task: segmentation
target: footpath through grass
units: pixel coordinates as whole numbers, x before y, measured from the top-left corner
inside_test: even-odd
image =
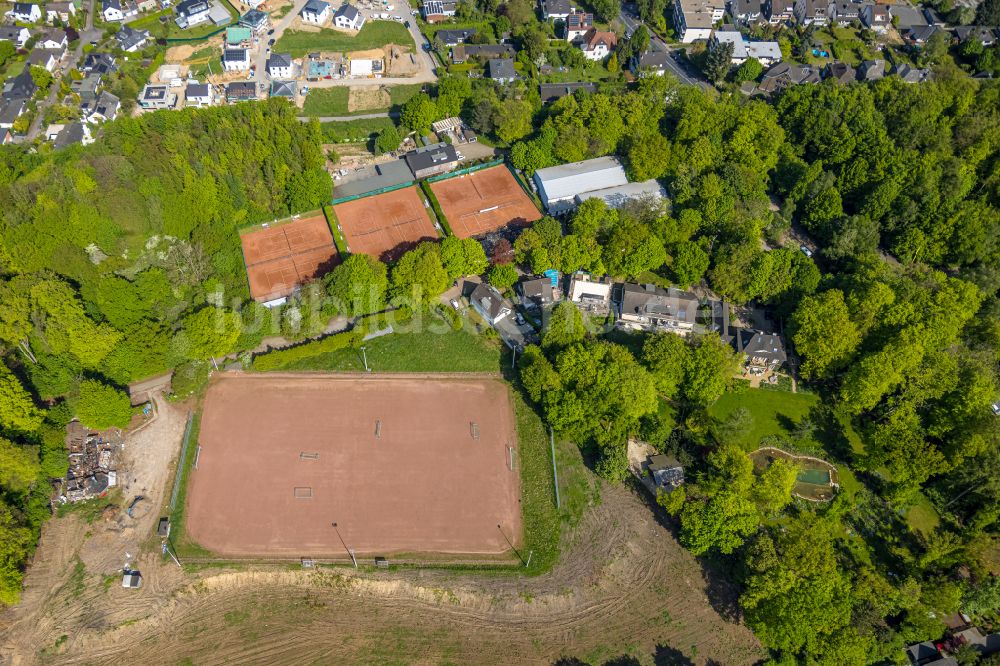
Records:
[[[402,24],[394,21],[375,21],[369,20],[356,35],[333,29],[322,29],[317,32],[287,30],[273,47],[273,51],[279,53],[289,52],[295,57],[300,57],[312,52],[322,51],[333,52],[346,52],[381,48],[389,43],[415,50],[415,44],[411,34]]]

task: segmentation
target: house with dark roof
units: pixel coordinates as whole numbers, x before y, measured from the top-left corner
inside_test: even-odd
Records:
[[[245,71],[249,69],[251,63],[248,49],[224,49],[222,59],[224,70],[228,72],[234,72]]]
[[[133,0],[102,0],[102,13],[103,17],[106,22],[120,22],[124,20],[138,15],[138,8]]]
[[[239,18],[238,25],[249,28],[256,34],[264,32],[269,24],[269,19],[266,13],[257,9],[252,9]]]
[[[582,39],[594,26],[594,16],[590,13],[575,12],[568,15],[565,21],[565,37],[568,42],[575,43]]]
[[[38,89],[30,72],[30,67],[26,65],[21,72],[16,76],[7,80],[4,84],[2,96],[5,101],[18,100],[26,102],[32,98]]]
[[[50,72],[54,71],[59,61],[65,54],[65,49],[40,49],[36,48],[30,53],[26,59],[26,64],[32,67],[41,67]]]
[[[866,60],[862,62],[858,69],[858,79],[862,81],[871,81],[878,80],[884,77],[885,73],[885,61],[881,59],[875,59],[871,60]]]
[[[577,9],[574,3],[569,0],[541,0],[541,9],[544,20],[561,20],[565,21],[570,14],[576,13]]]
[[[621,287],[617,301],[619,326],[627,329],[653,331],[668,331],[684,335],[690,333],[694,328],[700,301],[696,295],[671,287],[667,289],[651,284],[624,283]]]
[[[795,17],[801,25],[827,25],[830,21],[830,15],[831,5],[829,0],[796,0],[794,12]]]
[[[512,58],[516,55],[516,50],[512,44],[459,44],[451,48],[451,54],[452,62],[456,64],[460,64],[471,59]]]
[[[318,25],[322,25],[326,23],[330,16],[330,4],[321,0],[308,0],[301,11],[300,16],[304,22]]]
[[[176,6],[175,13],[175,22],[179,28],[186,29],[210,20],[211,5],[205,0],[184,0]]]
[[[408,153],[404,157],[407,165],[416,179],[424,178],[453,170],[459,163],[457,152],[453,145],[442,142],[422,147]]]
[[[839,83],[847,83],[854,82],[857,77],[857,71],[846,62],[835,61],[827,64],[822,71],[822,79],[832,79]]]
[[[554,289],[551,278],[547,277],[537,277],[522,280],[518,285],[524,307],[531,309],[539,309],[554,302]]]
[[[360,30],[363,26],[365,22],[365,16],[358,11],[357,8],[349,4],[342,4],[336,11],[333,16],[333,21],[335,26],[342,29],[356,30]]]
[[[435,35],[435,40],[447,46],[453,46],[464,43],[479,31],[473,27],[468,29],[440,30]]]
[[[176,106],[177,96],[172,92],[168,86],[159,84],[147,84],[142,91],[138,99],[139,106],[144,109],[171,109]]]
[[[656,489],[669,492],[684,484],[685,479],[683,467],[677,459],[670,455],[664,454],[658,454],[648,457],[646,468],[655,485]]]
[[[150,36],[150,32],[143,30],[137,30],[128,25],[124,25],[115,36],[123,51],[128,52],[136,52],[143,48]]]
[[[291,79],[294,75],[294,62],[290,53],[272,53],[266,64],[266,68],[269,76],[273,79]]]
[[[763,14],[771,25],[787,24],[793,21],[795,17],[795,4],[794,0],[764,0]]]
[[[928,22],[923,13],[917,8],[908,4],[894,4],[889,6],[889,11],[891,16],[891,20],[895,25],[897,30],[901,33],[912,28],[927,26]]]
[[[85,55],[81,70],[86,73],[95,72],[102,74],[110,74],[117,70],[116,61],[115,57],[111,54],[107,53],[90,52]]]
[[[186,86],[185,93],[185,106],[198,108],[210,106],[214,103],[214,91],[212,85],[207,83],[190,83]]]
[[[489,78],[499,83],[509,83],[515,80],[517,76],[514,66],[514,60],[505,58],[503,59],[491,59],[488,61],[487,74]]]
[[[890,11],[887,5],[876,3],[867,3],[862,6],[860,14],[860,19],[863,25],[868,28],[879,34],[883,34],[888,31],[892,19]]]
[[[56,150],[75,144],[89,145],[93,140],[89,126],[78,121],[66,125],[59,133],[54,143]],[[109,483],[107,473],[96,473],[88,482],[88,489],[96,495],[106,491]]]
[[[771,94],[783,90],[791,85],[810,84],[819,83],[821,79],[819,68],[809,65],[793,65],[786,62],[782,62],[772,67],[764,73],[761,80],[756,89],[765,94]]]
[[[953,29],[953,33],[956,39],[961,43],[963,43],[974,40],[987,47],[992,46],[997,43],[998,37],[1000,34],[1000,28],[992,28],[984,26],[958,26]]]
[[[43,34],[35,44],[36,48],[40,48],[48,50],[62,49],[66,49],[68,45],[67,33],[63,30],[57,29],[52,29]]]
[[[0,41],[9,41],[13,43],[16,48],[22,48],[26,42],[30,39],[31,34],[28,29],[20,26],[11,25],[0,26]]]
[[[668,66],[669,54],[662,51],[650,51],[637,56],[633,56],[630,62],[630,68],[633,74],[637,76],[646,75],[656,75],[661,76],[668,71]]]
[[[912,45],[918,46],[922,46],[928,42],[933,36],[939,33],[946,34],[942,28],[934,25],[928,25],[924,26],[914,27],[903,32],[903,37],[906,42]]]
[[[114,120],[121,106],[119,98],[106,90],[99,93],[93,101],[85,101],[81,103],[82,118],[88,123],[93,124]]]
[[[745,356],[744,362],[747,369],[770,370],[775,370],[788,361],[782,336],[749,329],[735,328],[730,331],[732,338],[732,343],[737,353]]]
[[[257,100],[257,95],[256,84],[249,81],[230,82],[226,87],[225,92],[227,103],[237,103],[242,101]]]
[[[837,0],[831,4],[830,17],[832,22],[842,25],[847,25],[861,21],[861,14],[865,5],[851,0]]]
[[[25,3],[15,2],[11,10],[6,15],[14,20],[29,23],[33,23],[39,21],[42,15],[39,5],[31,3]]]
[[[270,97],[280,97],[292,100],[295,100],[297,96],[297,83],[294,81],[272,81],[270,92]]]
[[[561,98],[574,93],[579,90],[589,93],[596,93],[596,84],[592,82],[570,82],[572,83],[542,84],[539,85],[539,91],[542,103],[545,104],[553,102]]]
[[[0,128],[6,130],[10,130],[14,124],[24,111],[27,100],[17,99],[10,100],[4,100],[0,105]]]
[[[919,83],[925,81],[930,75],[930,70],[914,68],[905,63],[898,65],[893,73],[899,76],[904,82],[911,83]]]
[[[491,325],[495,325],[512,313],[513,307],[510,302],[503,298],[497,289],[485,282],[480,282],[470,296],[470,301],[474,309]]]
[[[763,4],[762,0],[729,0],[727,9],[736,22],[747,25],[764,20],[763,13]]]

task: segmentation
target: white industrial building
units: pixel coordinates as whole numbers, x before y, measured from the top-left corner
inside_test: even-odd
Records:
[[[667,195],[657,180],[651,179],[643,182],[635,182],[576,194],[575,201],[577,205],[588,199],[597,198],[603,199],[609,208],[618,208],[629,201],[638,199],[647,200],[658,200],[663,198]]]
[[[558,214],[569,211],[576,207],[576,197],[587,192],[620,186],[628,183],[625,171],[620,162],[615,157],[602,157],[588,160],[540,169],[535,172],[534,181],[543,204],[549,213]]]

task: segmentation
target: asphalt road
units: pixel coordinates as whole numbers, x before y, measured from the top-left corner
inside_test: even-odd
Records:
[[[697,85],[707,88],[711,87],[709,83],[687,69],[674,58],[674,54],[683,49],[670,46],[650,30],[650,52],[668,52],[670,56],[667,61],[667,69],[684,84]],[[629,35],[639,26],[644,24],[639,17],[623,6],[618,19],[627,28]]]

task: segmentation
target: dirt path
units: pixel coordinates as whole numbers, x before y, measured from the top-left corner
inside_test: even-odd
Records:
[[[72,544],[86,532],[76,519],[54,521],[47,527],[41,551],[48,555],[30,571],[24,605],[0,619],[0,641],[12,663],[175,663],[187,658],[198,664],[231,663],[548,663],[569,655],[597,664],[627,652],[650,664],[655,647],[667,645],[698,663],[747,664],[764,656],[749,630],[725,618],[733,602],[732,591],[709,582],[702,568],[655,518],[642,498],[625,488],[604,488],[601,503],[591,509],[565,545],[562,561],[548,574],[534,579],[460,574],[444,571],[411,571],[355,574],[350,568],[309,572],[284,568],[186,573],[153,557],[143,563],[146,585],[136,593],[91,581],[79,596],[59,592],[72,568]]]

